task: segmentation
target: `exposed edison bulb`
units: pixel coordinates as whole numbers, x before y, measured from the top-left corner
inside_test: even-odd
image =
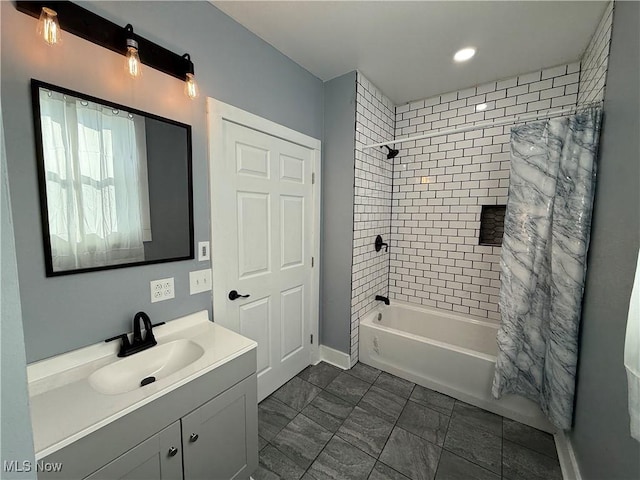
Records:
[[[135,40],[131,39],[127,39],[127,50],[125,62],[125,69],[131,77],[136,78],[140,77],[142,75],[141,64],[138,52],[138,44]]]
[[[198,96],[199,93],[197,84],[194,75],[191,73],[187,73],[185,82],[184,91],[189,98],[194,99]]]
[[[41,13],[39,18],[37,30],[38,35],[49,45],[53,46],[61,42],[61,32],[57,14],[57,12],[47,7],[42,7]]]

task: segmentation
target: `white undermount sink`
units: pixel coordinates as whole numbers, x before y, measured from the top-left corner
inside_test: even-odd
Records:
[[[88,377],[89,383],[93,389],[100,393],[111,395],[126,393],[141,387],[141,382],[152,377],[157,381],[181,370],[197,360],[203,355],[204,351],[201,346],[190,340],[180,339],[165,344],[153,346],[149,349],[105,366],[97,370]],[[146,380],[151,383],[155,380]]]

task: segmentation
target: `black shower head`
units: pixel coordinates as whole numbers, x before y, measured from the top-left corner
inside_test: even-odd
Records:
[[[385,149],[386,147],[388,150],[387,159],[392,159],[396,157],[399,153],[399,150],[390,148],[389,146],[385,145]]]

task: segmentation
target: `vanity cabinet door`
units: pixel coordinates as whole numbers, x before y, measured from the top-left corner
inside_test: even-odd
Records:
[[[175,422],[169,426],[90,475],[84,480],[183,480],[182,463],[180,422]]]
[[[257,384],[255,374],[248,378],[203,405],[182,419],[182,432],[184,467],[184,480],[215,480],[248,479],[258,465],[257,438]]]

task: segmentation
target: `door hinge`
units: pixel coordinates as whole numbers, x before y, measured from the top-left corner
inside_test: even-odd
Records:
[[[313,334],[311,334],[310,337],[310,343],[313,344]]]
[[[315,184],[315,172],[313,172],[312,175],[312,182],[310,183]]]
[[[314,265],[314,257],[312,257],[311,262],[311,266],[313,269]]]

